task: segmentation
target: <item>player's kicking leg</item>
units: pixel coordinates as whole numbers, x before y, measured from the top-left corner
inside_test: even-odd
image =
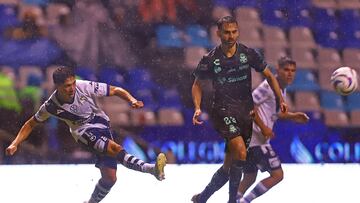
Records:
[[[164,169],[166,165],[167,160],[165,154],[161,153],[157,156],[157,159],[155,164],[149,164],[138,158],[133,155],[127,153],[125,149],[120,145],[111,140],[109,140],[107,150],[107,154],[109,154],[109,156],[114,156],[121,164],[130,169],[146,173],[149,173],[153,175],[159,180],[161,181],[165,178]]]

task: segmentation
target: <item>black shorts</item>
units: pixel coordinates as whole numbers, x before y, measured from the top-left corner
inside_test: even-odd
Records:
[[[109,156],[105,154],[107,147],[109,143],[109,140],[113,140],[113,136],[109,128],[99,129],[101,128],[90,128],[92,129],[87,129],[81,137],[78,142],[83,145],[86,149],[95,153],[97,158],[95,166],[99,168],[104,167],[108,167],[113,169],[117,169],[117,162],[116,158]]]
[[[225,140],[227,142],[236,137],[241,136],[245,143],[247,149],[251,140],[253,120],[253,115],[252,111],[246,111],[248,112],[241,111],[236,108],[218,107],[213,109],[211,115],[213,124],[215,128],[221,135]]]
[[[250,147],[248,151],[246,163],[243,169],[244,173],[253,173],[257,171],[257,170],[261,170],[261,172],[265,172],[266,171],[270,172],[275,170],[281,168],[281,162],[279,158],[275,152],[272,148],[270,144],[265,144],[258,146]]]

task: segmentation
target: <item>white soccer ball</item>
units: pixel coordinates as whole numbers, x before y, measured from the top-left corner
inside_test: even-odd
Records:
[[[357,89],[358,85],[358,78],[357,74],[355,70],[349,67],[340,67],[333,72],[331,76],[331,83],[333,86],[336,92],[342,95],[348,95],[355,91]]]

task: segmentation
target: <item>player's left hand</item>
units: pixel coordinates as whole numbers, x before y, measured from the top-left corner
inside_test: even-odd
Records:
[[[193,121],[193,125],[200,125],[204,122],[202,121],[200,121],[199,118],[201,114],[202,113],[200,109],[196,109],[193,116],[192,121]]]
[[[307,123],[309,120],[310,118],[307,116],[308,115],[302,112],[296,112],[294,117],[294,121],[300,123]]]
[[[132,101],[131,106],[133,108],[142,108],[144,105],[142,101],[139,101],[137,100],[133,102]]]
[[[281,112],[286,113],[288,111],[288,107],[286,103],[284,102],[280,102],[280,108]]]

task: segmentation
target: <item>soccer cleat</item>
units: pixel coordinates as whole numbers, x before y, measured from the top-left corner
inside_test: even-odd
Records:
[[[154,176],[160,181],[164,180],[165,178],[165,174],[164,169],[166,165],[167,161],[166,157],[164,153],[160,153],[157,157],[155,165],[155,172]]]

